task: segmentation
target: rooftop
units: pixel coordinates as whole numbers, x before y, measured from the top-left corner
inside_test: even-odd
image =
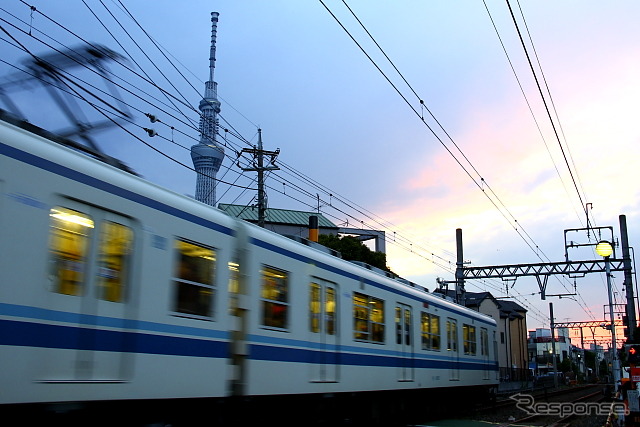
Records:
[[[330,221],[320,213],[269,208],[267,208],[265,213],[266,221],[270,223],[292,225],[308,227],[310,216],[318,216],[318,228],[327,228],[338,229],[339,227]],[[254,206],[236,205],[219,203],[218,208],[224,211],[230,216],[253,222],[258,222],[258,209]]]

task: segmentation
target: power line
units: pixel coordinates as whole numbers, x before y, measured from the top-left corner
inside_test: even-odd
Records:
[[[544,253],[521,225],[518,229],[518,222],[490,186],[485,181],[474,166],[455,143],[449,134],[437,120],[436,121],[440,127],[453,143],[456,148],[461,152],[464,158],[471,166],[475,173],[479,175],[480,181],[473,177],[469,171],[452,152],[437,134],[432,127],[427,124],[424,119],[411,104],[404,95],[386,74],[371,56],[356,39],[335,14],[330,9],[323,0],[319,0],[327,11],[363,53],[391,86],[427,127],[440,143],[454,159],[463,170],[496,208],[511,225],[517,233],[535,254],[539,257],[538,248],[543,255]],[[509,214],[513,220],[513,223],[508,219],[503,211],[499,208],[494,199],[488,196],[483,187],[485,183],[495,198]],[[380,45],[375,40],[369,31],[365,27],[365,31],[383,53],[386,58],[391,62],[388,56],[382,49]],[[405,82],[407,81],[398,70],[396,66],[392,62],[393,67],[402,77]],[[424,101],[417,95],[421,105],[424,105]],[[347,6],[352,15],[355,16],[353,10]],[[362,22],[356,17],[359,24],[364,28]],[[520,230],[528,237],[529,241],[523,236]],[[550,259],[545,255],[548,261]],[[532,245],[535,245],[535,250]],[[407,83],[410,88],[411,86]]]
[[[565,163],[567,167],[582,207],[585,209],[585,212],[588,216],[586,205],[578,188],[578,186],[563,146],[561,142],[553,119],[537,75],[535,70],[518,24],[509,0],[505,0],[509,9],[512,19],[525,54],[535,81],[538,90],[541,97],[556,139],[561,150]]]

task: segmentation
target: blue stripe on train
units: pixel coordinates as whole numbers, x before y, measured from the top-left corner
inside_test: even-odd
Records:
[[[357,366],[400,367],[407,367],[437,369],[486,370],[496,370],[497,366],[494,362],[489,363],[446,360],[434,360],[395,356],[384,356],[380,355],[334,352],[324,352],[320,351],[285,347],[274,347],[254,344],[250,346],[251,359],[269,361],[277,361],[305,363],[335,364]]]
[[[0,320],[0,345],[7,345],[31,347],[136,353],[215,358],[229,358],[229,342],[223,341],[149,334],[138,332],[105,330],[82,327],[55,325],[9,320]],[[464,370],[496,370],[495,363],[454,362],[450,360],[442,360],[412,359],[404,357],[351,353],[336,351],[323,351],[299,348],[269,346],[258,344],[250,344],[250,358],[254,360],[288,362],[314,364],[334,364],[358,366],[370,366],[430,368],[443,369],[456,368]]]
[[[43,324],[19,321],[0,320],[0,345],[8,345],[48,348],[86,350],[183,356],[222,358],[228,357],[228,342],[221,341],[148,334],[138,332],[116,331],[69,326]]]

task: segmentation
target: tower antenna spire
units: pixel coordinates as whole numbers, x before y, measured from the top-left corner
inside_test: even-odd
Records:
[[[218,115],[220,111],[220,103],[217,97],[217,84],[214,79],[217,27],[219,12],[211,12],[212,27],[211,34],[211,42],[209,58],[209,79],[205,84],[204,96],[198,105],[201,113],[199,126],[200,136],[200,142],[191,147],[191,156],[197,175],[195,199],[215,207],[216,201],[215,187],[217,173],[224,157],[224,148],[217,143],[216,138],[218,127]]]
[[[209,77],[209,81],[214,82],[214,75],[216,56],[216,47],[217,31],[217,27],[219,12],[212,12],[211,15],[212,28],[211,33],[211,40],[209,62],[209,70],[210,72]],[[205,97],[207,97],[208,94],[205,94]]]

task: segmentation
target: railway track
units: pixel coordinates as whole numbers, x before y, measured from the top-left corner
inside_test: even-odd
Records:
[[[528,415],[499,425],[502,427],[517,426],[552,426],[556,427],[573,426],[573,421],[579,420],[582,416],[601,416],[605,417],[609,412],[611,407],[611,403],[602,402],[604,401],[601,391],[597,391],[582,395],[569,401],[541,402],[534,404],[533,398],[529,403],[522,399],[515,406],[525,411]]]
[[[442,420],[427,423],[427,425],[458,425],[463,426],[475,421],[489,423],[502,427],[548,426],[559,427],[569,426],[574,427],[603,427],[614,403],[605,401],[602,391],[602,385],[589,385],[556,390],[533,390],[521,391],[498,401],[493,405],[476,410],[464,419],[452,420]]]

